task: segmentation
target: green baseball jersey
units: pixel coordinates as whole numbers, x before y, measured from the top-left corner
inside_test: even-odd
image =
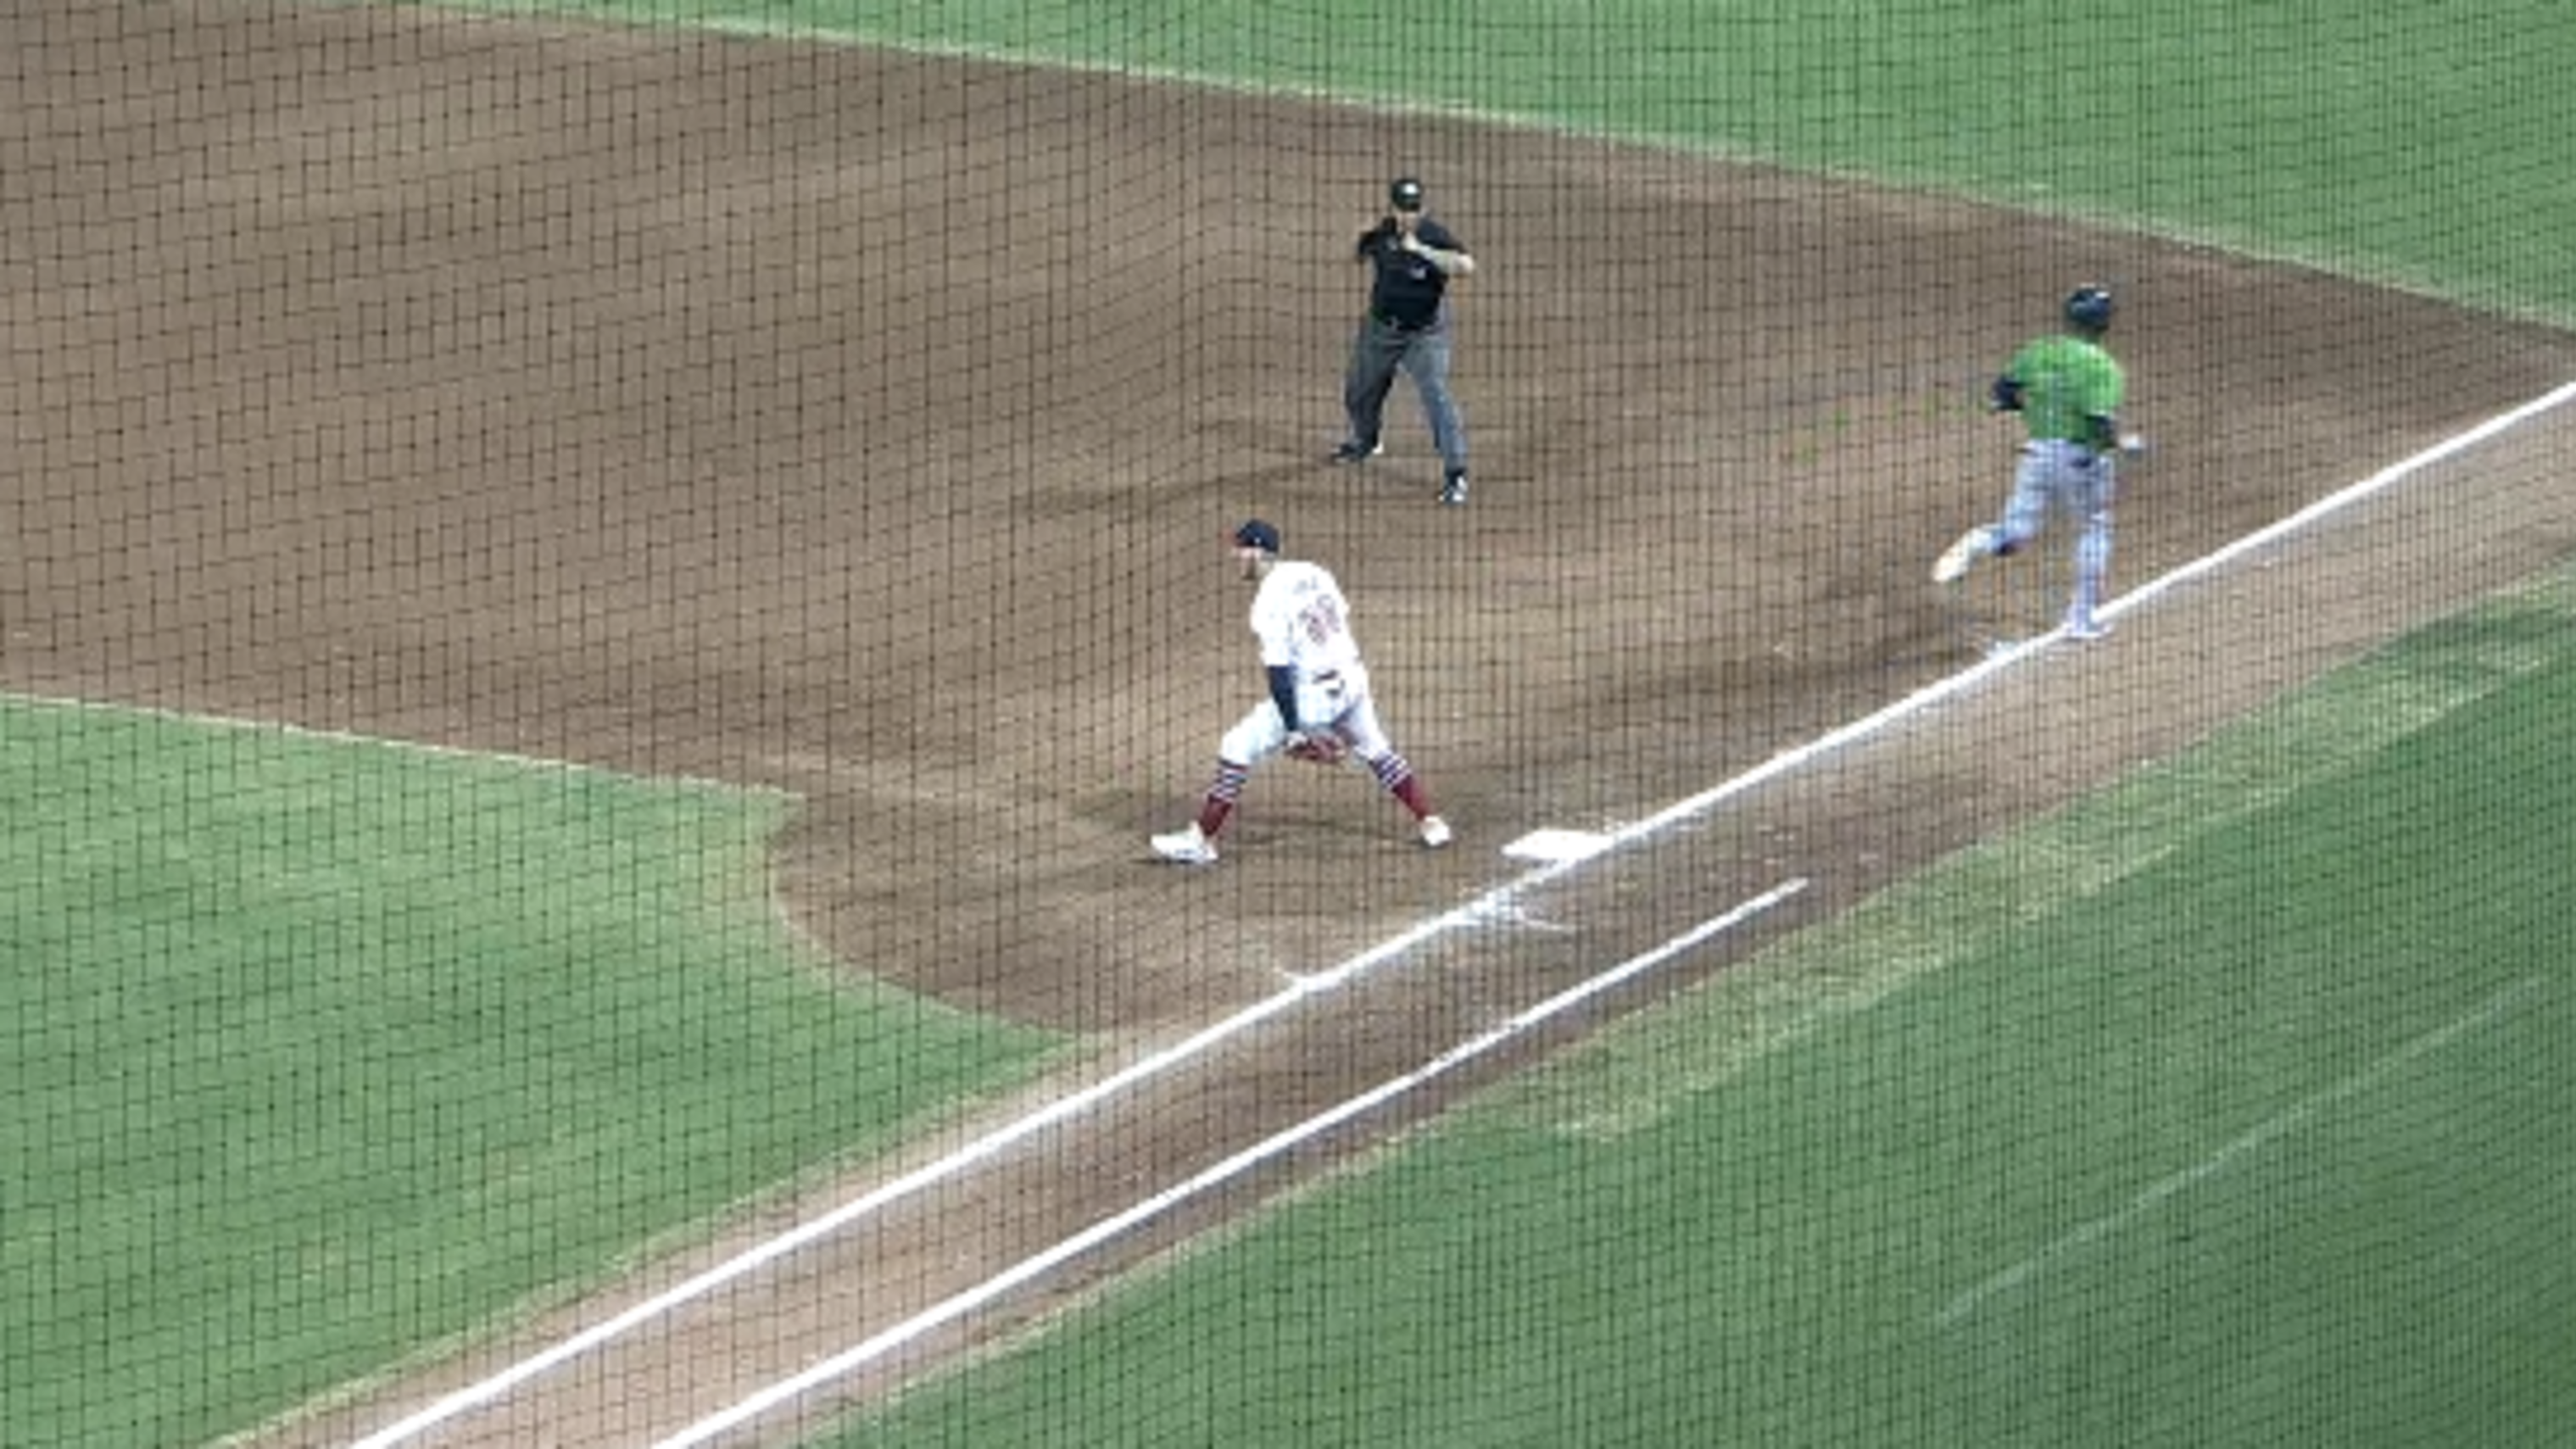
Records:
[[[2032,439],[2094,442],[2090,417],[2114,417],[2122,401],[2124,382],[2122,370],[2108,352],[2092,341],[2069,335],[2054,335],[2033,340],[2014,355],[2004,374],[2022,387],[2022,411]]]

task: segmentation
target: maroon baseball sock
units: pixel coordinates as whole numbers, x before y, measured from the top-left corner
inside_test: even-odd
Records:
[[[1197,823],[1203,837],[1213,840],[1225,824],[1249,778],[1251,766],[1220,757],[1212,782],[1204,797]]]
[[[1391,791],[1418,821],[1434,813],[1426,791],[1418,777],[1410,774],[1392,786]]]
[[[1205,798],[1197,818],[1197,823],[1202,835],[1211,840],[1217,836],[1232,812],[1234,802],[1211,795]]]

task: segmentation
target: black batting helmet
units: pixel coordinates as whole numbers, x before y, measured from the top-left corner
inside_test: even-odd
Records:
[[[2116,309],[2115,300],[2106,286],[2088,283],[2073,290],[2064,301],[2064,312],[2069,324],[2094,331],[2101,331],[2108,327]]]

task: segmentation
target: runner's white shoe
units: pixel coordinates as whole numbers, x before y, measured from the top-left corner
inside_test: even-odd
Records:
[[[1932,570],[1933,581],[1938,584],[1952,584],[1964,578],[1976,561],[1992,552],[1992,532],[1987,526],[1978,526],[1967,531],[1940,556]]]
[[[1452,829],[1442,817],[1434,815],[1424,818],[1420,823],[1420,836],[1423,846],[1428,849],[1440,849],[1450,844],[1453,838]]]
[[[1159,834],[1151,837],[1151,845],[1158,856],[1173,863],[1187,865],[1210,865],[1218,860],[1216,848],[1195,822],[1185,830],[1169,834]]]
[[[2080,618],[2070,617],[2065,622],[2062,629],[2063,636],[2070,641],[2081,642],[2098,641],[2110,637],[2113,631],[2110,625],[2090,617]]]

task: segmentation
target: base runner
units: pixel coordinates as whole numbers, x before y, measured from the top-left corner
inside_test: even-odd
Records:
[[[2136,435],[2120,433],[2117,416],[2124,394],[2124,372],[2101,343],[2116,308],[2107,288],[2089,284],[2073,290],[2063,302],[2064,331],[2030,341],[2015,354],[1990,389],[1993,411],[2019,413],[2029,430],[2002,518],[1967,530],[1934,564],[1933,580],[1940,585],[1956,584],[1981,558],[2011,555],[2038,535],[2053,512],[2066,514],[2077,523],[2073,587],[2060,632],[2071,640],[2094,640],[2110,633],[2095,613],[2104,588],[2112,546],[2112,511],[2116,493],[2116,453],[2138,454],[2145,445]]]

